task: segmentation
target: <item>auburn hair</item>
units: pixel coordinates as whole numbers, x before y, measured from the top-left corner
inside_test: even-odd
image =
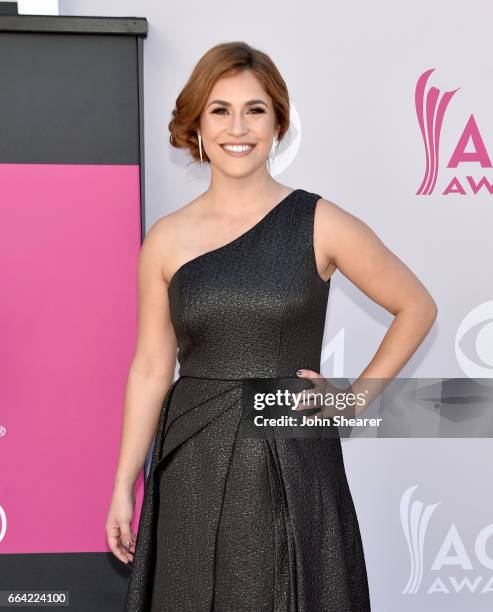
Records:
[[[176,100],[171,119],[168,126],[170,134],[169,140],[172,146],[189,151],[194,161],[200,159],[197,131],[199,127],[201,115],[214,84],[220,77],[233,75],[245,70],[248,70],[255,74],[272,100],[277,123],[280,127],[278,139],[279,143],[289,128],[289,119],[290,111],[288,90],[286,84],[272,60],[267,54],[240,41],[217,44],[204,54],[195,66],[188,80]],[[209,161],[204,149],[203,160]]]

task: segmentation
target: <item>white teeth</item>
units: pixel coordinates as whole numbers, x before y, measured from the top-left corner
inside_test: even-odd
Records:
[[[222,145],[224,149],[228,150],[232,152],[244,152],[248,151],[253,148],[251,145],[240,145],[242,146],[234,145]]]

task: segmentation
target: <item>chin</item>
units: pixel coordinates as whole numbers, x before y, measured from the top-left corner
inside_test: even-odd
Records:
[[[237,158],[228,163],[214,164],[223,174],[236,177],[237,178],[242,178],[250,175],[255,173],[261,167],[257,164],[252,164],[250,161],[246,163],[246,160],[241,158]]]

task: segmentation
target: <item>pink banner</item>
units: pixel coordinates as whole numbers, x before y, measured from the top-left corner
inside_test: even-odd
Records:
[[[138,165],[6,165],[0,165],[0,245],[2,262],[0,316],[0,553],[107,552],[105,525],[118,453],[126,377],[135,346],[137,308],[136,297],[136,271],[140,242],[140,202],[139,169]],[[143,479],[139,482],[137,506],[140,512]]]

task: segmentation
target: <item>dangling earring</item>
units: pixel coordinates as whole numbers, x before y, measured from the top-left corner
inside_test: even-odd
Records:
[[[275,138],[274,137],[271,149],[267,159],[268,170],[270,174],[271,169],[270,168],[270,160],[274,161],[274,159],[277,147],[279,143],[279,141]]]
[[[202,140],[201,136],[199,132],[197,132],[198,136],[199,148],[200,156],[200,160],[201,164],[203,163],[203,159],[202,144]]]

